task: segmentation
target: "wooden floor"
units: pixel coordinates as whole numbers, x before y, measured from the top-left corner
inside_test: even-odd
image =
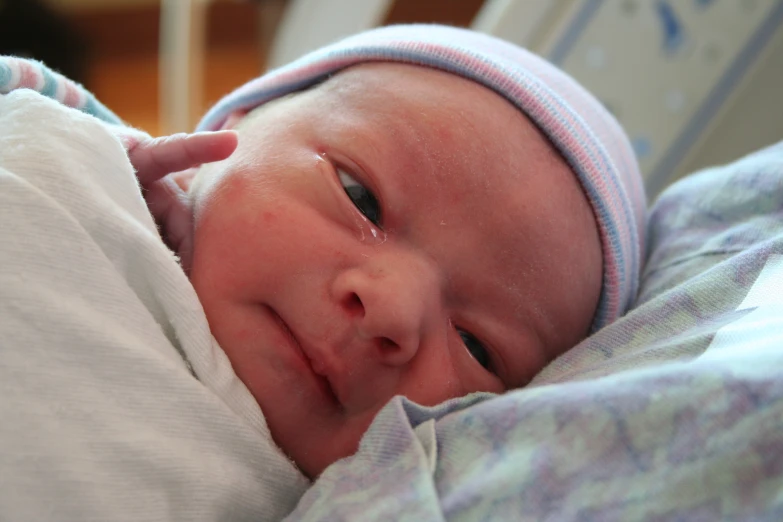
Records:
[[[75,29],[84,37],[89,53],[85,85],[104,103],[128,123],[155,135],[159,134],[160,126],[158,116],[158,84],[159,10],[155,5],[141,8],[107,9],[69,13],[70,20]],[[213,0],[209,8],[203,91],[204,95],[203,106],[194,116],[195,120],[222,96],[263,71],[266,53],[265,42],[271,41],[273,34],[260,34],[262,25],[257,3]],[[436,22],[462,26],[468,25],[484,0],[396,0],[384,23]]]

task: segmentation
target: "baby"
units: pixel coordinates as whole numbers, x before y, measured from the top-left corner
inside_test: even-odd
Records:
[[[131,144],[127,158],[116,140],[82,114],[80,119],[30,97],[0,97],[0,129],[7,124],[0,153],[1,180],[18,192],[0,191],[3,272],[0,333],[11,338],[0,355],[3,424],[1,470],[24,485],[7,491],[18,518],[38,519],[46,506],[66,506],[76,518],[107,519],[99,507],[138,516],[131,505],[172,518],[280,517],[293,507],[291,497],[271,508],[271,501],[307,483],[263,436],[267,429],[275,443],[310,479],[352,452],[380,409],[396,394],[427,406],[479,391],[499,393],[525,385],[549,362],[625,312],[633,302],[639,278],[646,211],[641,179],[628,142],[619,125],[592,96],[556,68],[518,47],[471,31],[435,26],[396,26],[366,32],[325,48],[248,83],[218,103],[203,120],[199,130],[220,131]],[[131,158],[148,207],[182,267],[159,240],[127,160]],[[55,444],[42,433],[58,433]],[[32,462],[16,455],[39,455]]]
[[[178,233],[193,241],[179,251],[215,335],[238,375],[258,401],[277,444],[312,478],[338,458],[351,454],[379,409],[396,394],[428,406],[477,391],[500,392],[525,385],[544,365],[623,312],[633,299],[639,270],[645,199],[634,159],[619,127],[594,99],[563,74],[523,50],[482,35],[446,27],[412,26],[378,29],[337,44],[251,82],[220,102],[206,117],[201,128],[238,130],[239,148],[227,159],[177,177],[178,186],[189,192],[192,231]]]

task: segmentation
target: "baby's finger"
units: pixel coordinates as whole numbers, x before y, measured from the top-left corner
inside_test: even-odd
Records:
[[[183,268],[187,271],[190,265],[193,222],[191,204],[185,189],[180,184],[179,176],[188,176],[187,171],[166,176],[155,182],[151,183],[145,192],[145,197],[148,207],[161,231],[164,242],[175,252],[179,255]]]
[[[180,171],[206,163],[226,159],[236,148],[238,140],[236,131],[226,130],[213,132],[203,132],[191,134],[177,134],[148,140],[140,143],[128,152],[130,160],[136,171],[141,185],[146,186],[170,173]]]

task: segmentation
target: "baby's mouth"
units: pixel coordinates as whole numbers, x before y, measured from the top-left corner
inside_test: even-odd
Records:
[[[315,378],[319,387],[325,395],[337,406],[343,410],[343,404],[337,394],[328,374],[324,372],[322,367],[317,367],[295,334],[288,325],[274,309],[269,308],[274,318],[291,342],[291,344],[305,362]]]

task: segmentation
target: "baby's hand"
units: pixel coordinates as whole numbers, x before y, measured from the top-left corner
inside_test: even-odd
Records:
[[[182,133],[156,138],[147,139],[132,145],[128,150],[129,158],[136,171],[139,181],[143,188],[148,188],[151,184],[172,173],[200,166],[202,164],[226,159],[237,147],[237,135],[235,131],[226,130],[214,132],[203,132],[190,134]]]
[[[145,139],[128,147],[128,156],[136,172],[148,207],[158,225],[164,240],[170,248],[179,254],[184,270],[189,270],[192,251],[192,212],[184,181],[193,176],[193,169],[205,163],[223,160],[232,154],[237,145],[237,134],[233,130],[190,134],[177,134],[165,137]]]

